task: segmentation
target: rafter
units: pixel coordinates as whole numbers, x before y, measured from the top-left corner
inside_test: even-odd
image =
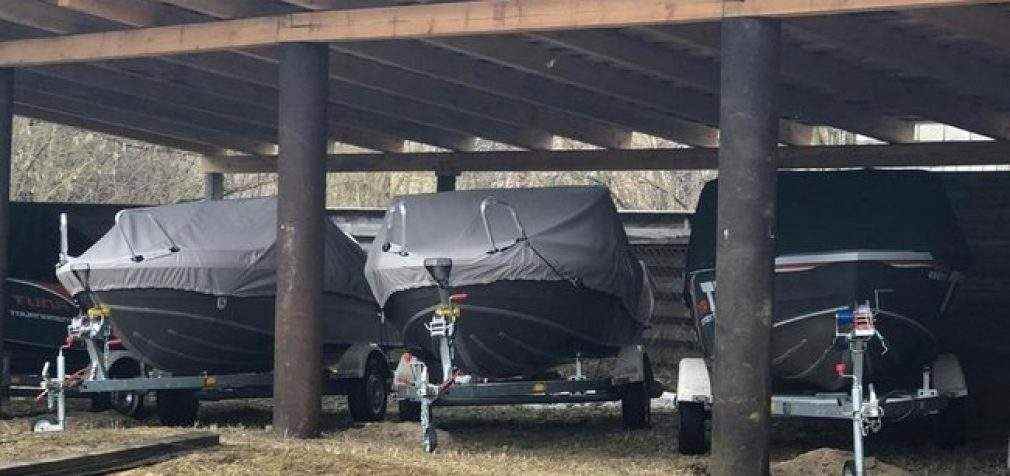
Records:
[[[780,71],[784,80],[841,100],[858,104],[872,104],[878,108],[876,125],[871,121],[865,121],[863,129],[858,128],[858,123],[838,126],[878,138],[873,129],[892,131],[914,140],[914,132],[912,123],[895,119],[886,119],[887,112],[916,115],[926,119],[949,124],[995,138],[1010,138],[1010,117],[987,106],[966,101],[952,92],[929,85],[899,81],[863,70],[855,65],[825,58],[797,47],[791,47],[783,54],[789,59],[781,63]],[[719,26],[715,24],[646,29],[648,33],[655,37],[676,42],[716,54],[719,47]],[[790,38],[814,37],[812,33],[786,25],[784,30]],[[847,43],[839,42],[835,46],[841,50],[848,48]]]
[[[203,24],[144,28],[131,30],[14,41],[0,44],[0,66],[19,66],[64,62],[179,54],[250,47],[290,42],[325,42],[380,39],[418,38],[649,25],[669,23],[711,21],[735,17],[784,17],[894,9],[907,9],[982,3],[998,3],[1004,0],[807,0],[756,0],[745,2],[727,2],[720,0],[678,0],[662,2],[641,0],[528,0],[521,2],[482,1],[382,7],[342,11],[320,11],[252,18]],[[252,0],[234,2],[242,6]],[[205,0],[191,0],[194,5]]]
[[[331,155],[327,163],[328,172],[381,171],[434,171],[447,174],[463,171],[646,170],[701,170],[717,168],[718,149],[688,148],[684,149],[639,149],[616,151],[604,150],[399,154],[349,154]],[[948,142],[942,143],[898,144],[884,145],[779,147],[776,153],[780,168],[841,168],[871,166],[934,166],[1010,164],[1010,144],[1003,142]],[[250,156],[234,156],[225,158],[206,158],[202,169],[207,172],[248,173],[268,172],[276,169],[276,157]]]

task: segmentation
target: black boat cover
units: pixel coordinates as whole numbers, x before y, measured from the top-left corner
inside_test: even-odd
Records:
[[[452,258],[451,282],[453,286],[475,285],[510,280],[541,281],[566,281],[620,298],[631,316],[647,321],[652,307],[652,290],[643,266],[634,258],[608,189],[601,187],[556,187],[552,188],[473,190],[397,197],[388,209],[385,222],[370,249],[365,273],[380,306],[395,292],[434,285],[423,265],[425,258]],[[512,207],[527,239],[517,241],[522,235],[510,211]]]
[[[72,296],[84,290],[84,279],[93,291],[152,288],[181,290],[220,296],[273,296],[276,292],[277,281],[276,220],[276,198],[252,199],[202,201],[156,207],[131,209],[120,212],[112,229],[82,255],[72,259],[57,270],[57,277]],[[356,242],[322,215],[325,242],[324,271],[324,291],[373,300],[362,273],[366,255]]]
[[[961,232],[941,179],[937,174],[921,171],[856,170],[832,172],[782,172],[778,175],[776,240],[777,256],[847,250],[877,250],[929,252],[938,261],[955,270],[964,270],[970,263],[969,249]],[[706,184],[700,196],[698,208],[691,221],[692,232],[687,259],[687,271],[714,268],[716,251],[717,199],[717,179]]]

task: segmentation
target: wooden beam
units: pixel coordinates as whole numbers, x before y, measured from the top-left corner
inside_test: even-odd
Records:
[[[626,148],[630,146],[632,131],[561,111],[539,107],[520,101],[510,101],[495,95],[403,69],[396,68],[370,61],[345,53],[334,51],[331,55],[331,76],[367,87],[380,88],[392,94],[406,95],[415,99],[475,114],[494,114],[490,118],[503,120],[515,125],[522,125],[552,132],[559,135],[606,148]],[[300,1],[286,1],[286,3],[311,10],[346,9],[376,6],[373,0],[304,0]]]
[[[911,22],[926,25],[978,42],[985,44],[999,51],[1010,51],[1010,30],[1007,23],[1007,13],[1005,7],[1001,5],[983,5],[978,7],[966,8],[947,8],[924,11],[912,11],[902,12],[901,16]]]
[[[182,140],[165,135],[130,128],[119,124],[107,123],[99,119],[87,118],[62,111],[56,111],[39,108],[29,105],[16,103],[15,108],[16,115],[64,125],[148,143],[206,155],[217,155],[222,153],[224,147],[216,147],[198,142],[194,140]]]
[[[163,461],[169,457],[192,451],[220,445],[220,436],[210,432],[192,432],[187,434],[172,436],[104,449],[91,451],[86,454],[42,459],[26,462],[11,463],[0,466],[0,473],[9,475],[20,474],[103,474],[115,472]]]
[[[563,171],[572,170],[595,171],[658,170],[713,170],[717,168],[717,148],[684,148],[677,149],[588,150],[560,151],[517,151],[461,153],[383,154],[344,154],[330,155],[327,164],[327,172],[434,171],[441,174],[450,174],[465,171]],[[996,165],[1010,164],[1010,142],[946,142],[939,143],[839,146],[802,146],[778,147],[777,152],[780,168],[920,167],[933,166]],[[203,172],[244,173],[262,173],[276,171],[276,157],[260,156],[205,157]]]
[[[60,7],[124,23],[134,26],[151,26],[160,24],[162,6],[147,3],[143,0],[57,0],[56,5]]]
[[[794,26],[805,29],[812,35],[825,38],[841,46],[840,53],[853,56],[853,60],[868,61],[902,70],[905,75],[938,81],[952,91],[975,96],[985,101],[996,101],[1005,106],[1010,104],[1010,88],[1006,88],[1006,74],[989,61],[978,60],[970,55],[954,54],[926,38],[913,37],[891,29],[887,24],[868,18],[836,17],[830,21],[814,18],[797,22]]]
[[[575,31],[537,35],[533,37],[557,46],[606,60],[641,73],[684,84],[713,95],[714,101],[718,100],[718,88],[719,66],[717,62],[665,50],[616,32],[594,31]],[[790,117],[804,117],[809,120],[816,118],[817,124],[829,124],[844,128],[861,127],[860,132],[874,132],[869,135],[891,142],[902,142],[914,140],[914,133],[909,133],[906,137],[881,128],[869,127],[877,115],[826,97],[817,98],[802,92],[779,93],[783,116]],[[787,144],[800,145],[812,145],[806,141],[813,136],[810,126],[784,119],[780,128],[780,141]],[[599,68],[591,64],[579,67],[595,76]],[[663,85],[653,84],[648,89],[668,91]],[[908,131],[913,131],[913,124],[905,124]],[[570,61],[565,57],[559,64]],[[555,64],[550,71],[559,69]]]
[[[479,35],[572,29],[619,27],[685,22],[713,21],[733,17],[787,17],[883,10],[898,10],[983,3],[1003,3],[1007,0],[757,0],[745,2],[727,2],[720,0],[547,0],[503,1],[496,0],[372,8],[342,11],[320,11],[199,24],[170,26],[12,41],[0,44],[0,66],[18,66],[179,54],[250,47],[290,42],[324,42]]]
[[[676,141],[690,137],[700,145],[715,145],[719,139],[715,129],[610,99],[580,88],[563,84],[502,66],[479,61],[465,61],[455,52],[414,42],[369,42],[371,43],[335,44],[331,48],[370,60],[415,72],[508,98],[609,123],[620,127],[643,132]]]
[[[179,140],[196,142],[205,144],[209,147],[227,148],[256,154],[271,150],[275,147],[270,143],[165,119],[159,116],[100,103],[92,100],[55,95],[29,89],[20,84],[16,89],[16,101],[21,104],[52,111],[65,112],[80,117],[169,137]]]

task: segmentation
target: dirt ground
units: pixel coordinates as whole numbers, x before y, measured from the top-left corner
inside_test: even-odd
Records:
[[[126,474],[269,474],[308,473],[393,474],[706,474],[708,457],[683,457],[676,453],[677,414],[669,408],[656,408],[650,430],[628,432],[621,429],[620,407],[604,405],[437,409],[440,444],[437,454],[426,454],[420,449],[418,428],[415,423],[396,422],[395,405],[390,406],[391,417],[385,422],[363,424],[350,421],[343,398],[328,398],[324,403],[324,433],[312,440],[278,440],[270,431],[271,408],[269,399],[204,403],[197,428],[220,433],[222,445],[213,449],[193,453],[131,471]],[[33,416],[26,402],[15,402],[16,417],[0,420],[0,462],[22,461],[44,456],[84,453],[97,447],[171,435],[188,429],[162,428],[153,420],[134,422],[111,412],[91,413],[78,409],[71,413],[74,430],[58,435],[34,435],[28,430]],[[871,442],[875,474],[964,474],[999,473],[1007,461],[1007,424],[998,424],[977,428],[969,445],[953,451],[933,446],[921,431],[889,432]],[[848,458],[848,437],[846,424],[778,421],[773,432],[773,474],[785,476],[815,474],[838,474],[841,463]]]

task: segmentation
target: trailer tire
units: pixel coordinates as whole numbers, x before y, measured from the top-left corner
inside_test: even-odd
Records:
[[[653,377],[651,366],[648,356],[643,356],[643,363],[644,369],[643,381],[626,385],[621,401],[622,407],[622,416],[623,424],[626,429],[642,429],[649,428],[651,424],[651,400],[650,393]]]
[[[199,401],[194,390],[164,390],[157,392],[156,397],[157,403],[156,407],[159,420],[164,426],[178,426],[185,427],[194,425],[196,421],[199,408]]]
[[[351,390],[348,396],[348,406],[352,417],[357,421],[380,421],[385,417],[388,401],[389,390],[387,383],[388,369],[382,357],[374,354],[367,359],[364,375],[359,379],[354,379],[351,385]]]
[[[419,422],[421,414],[421,403],[419,402],[407,399],[402,399],[397,401],[398,409],[398,420],[402,421]]]
[[[705,454],[709,449],[709,442],[706,431],[707,412],[702,403],[696,402],[681,402],[678,406],[678,410],[680,423],[679,425],[680,429],[678,437],[678,449],[681,454],[690,455]]]
[[[111,392],[108,394],[112,408],[121,414],[135,419],[142,420],[147,416],[147,410],[145,404],[146,392],[140,391],[123,391],[119,392]],[[140,363],[131,359],[121,359],[112,365],[108,375],[112,378],[135,378],[143,376],[143,371]]]

